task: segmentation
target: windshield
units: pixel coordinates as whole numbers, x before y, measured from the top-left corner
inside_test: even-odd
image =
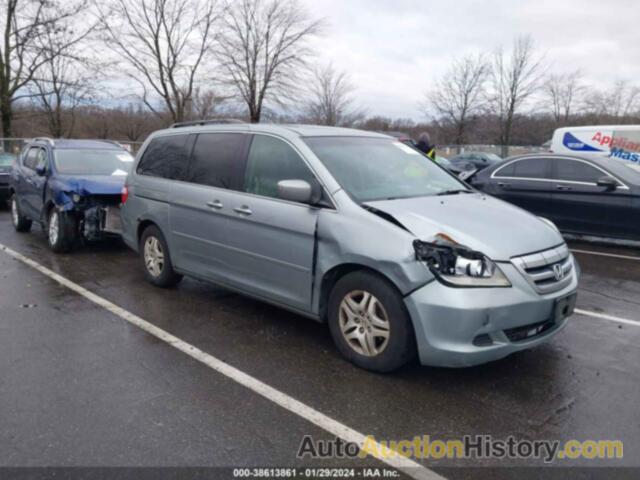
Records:
[[[15,155],[8,153],[0,153],[0,167],[2,167],[11,166],[15,158]]]
[[[131,168],[134,158],[128,152],[121,150],[99,150],[77,149],[57,149],[55,152],[55,165],[59,174],[66,175],[95,175],[110,176],[127,175]]]
[[[466,186],[457,180],[431,160],[414,149],[400,142],[390,139],[359,137],[309,137],[304,139],[313,152],[324,164],[341,186],[358,202],[434,195],[455,190],[467,190]]]

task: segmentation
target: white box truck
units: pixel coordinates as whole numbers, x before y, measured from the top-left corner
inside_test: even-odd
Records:
[[[559,128],[555,130],[551,144],[550,151],[554,153],[568,153],[607,156],[640,164],[640,125],[610,125],[608,126],[588,126]]]

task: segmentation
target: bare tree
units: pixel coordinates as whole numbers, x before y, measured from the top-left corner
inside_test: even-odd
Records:
[[[502,48],[495,53],[491,68],[491,91],[488,98],[491,111],[497,118],[499,131],[498,140],[502,147],[502,155],[507,157],[512,135],[514,120],[525,102],[539,89],[543,80],[544,72],[543,58],[536,55],[532,38],[528,36],[516,37],[510,53],[506,54]]]
[[[189,117],[193,119],[205,119],[220,115],[222,107],[228,99],[228,96],[223,95],[212,89],[205,89],[198,86],[194,91],[191,103],[189,106]]]
[[[47,121],[49,133],[55,138],[68,137],[72,136],[75,127],[77,106],[89,101],[94,90],[93,86],[96,82],[97,72],[90,72],[88,60],[82,56],[71,43],[70,38],[75,33],[57,34],[50,32],[42,38],[41,49],[52,51],[59,50],[61,44],[70,45],[63,55],[52,56],[47,58],[39,72],[33,79],[30,90],[34,92],[33,102],[40,106],[44,113]]]
[[[225,27],[218,56],[228,84],[232,87],[247,106],[251,122],[260,122],[264,103],[271,101],[282,105],[292,98],[299,89],[301,74],[308,65],[308,59],[312,52],[308,44],[309,38],[320,33],[321,21],[312,21],[297,0],[239,0],[228,12],[225,18]]]
[[[187,115],[198,76],[209,61],[217,35],[216,29],[221,16],[221,8],[216,0],[113,0],[110,8],[103,7],[97,0],[101,23],[105,30],[107,43],[119,54],[129,67],[126,74],[140,85],[142,92],[141,99],[148,108],[159,116],[164,114],[154,101],[157,97],[175,122],[183,121]]]
[[[461,145],[465,143],[468,127],[474,116],[480,113],[485,100],[484,89],[489,71],[489,67],[484,56],[467,56],[459,60],[454,61],[453,65],[437,83],[434,89],[427,94],[427,103],[441,120],[455,128],[455,143]]]
[[[543,86],[544,96],[550,107],[556,123],[567,123],[574,112],[576,106],[580,99],[580,95],[584,91],[584,87],[581,83],[582,73],[578,70],[565,74],[554,74],[549,76]]]
[[[590,91],[585,102],[588,110],[597,117],[607,117],[614,120],[621,120],[628,118],[637,113],[640,108],[640,88],[634,85],[629,84],[627,80],[617,80],[611,88],[605,91],[595,90]]]
[[[112,112],[109,121],[116,126],[117,133],[132,142],[139,142],[150,132],[163,126],[157,117],[149,113],[142,104],[130,104],[125,107]]]
[[[0,44],[0,113],[3,137],[13,136],[12,125],[14,114],[14,105],[18,100],[31,97],[35,93],[27,91],[27,87],[44,66],[53,59],[64,54],[69,47],[81,41],[86,35],[86,31],[76,34],[70,29],[68,20],[86,10],[86,0],[75,1],[41,0],[0,0],[0,28],[3,34]],[[60,37],[64,34],[66,39],[52,44],[41,40],[47,36]]]
[[[313,70],[309,91],[310,97],[306,106],[307,114],[313,122],[331,126],[350,126],[364,118],[365,112],[354,105],[354,99],[353,94],[355,89],[346,72],[336,70],[331,63]]]

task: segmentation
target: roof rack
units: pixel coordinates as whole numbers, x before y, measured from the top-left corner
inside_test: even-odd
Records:
[[[196,126],[218,124],[243,124],[247,122],[237,119],[223,119],[219,118],[217,119],[208,119],[189,121],[179,122],[172,124],[170,128],[179,128],[183,127]]]
[[[32,140],[34,141],[43,141],[48,143],[52,146],[54,146],[54,141],[52,138],[48,137],[37,137]]]

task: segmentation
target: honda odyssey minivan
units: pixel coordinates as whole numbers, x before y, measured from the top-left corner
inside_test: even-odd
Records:
[[[356,365],[375,371],[391,371],[417,356],[422,364],[453,367],[470,366],[497,359],[547,341],[564,327],[575,306],[579,269],[556,227],[549,221],[474,190],[411,147],[383,134],[334,127],[206,123],[181,125],[151,134],[140,151],[122,193],[123,238],[139,254],[147,280],[158,287],[174,286],[186,275],[215,283],[327,324],[339,352]]]

